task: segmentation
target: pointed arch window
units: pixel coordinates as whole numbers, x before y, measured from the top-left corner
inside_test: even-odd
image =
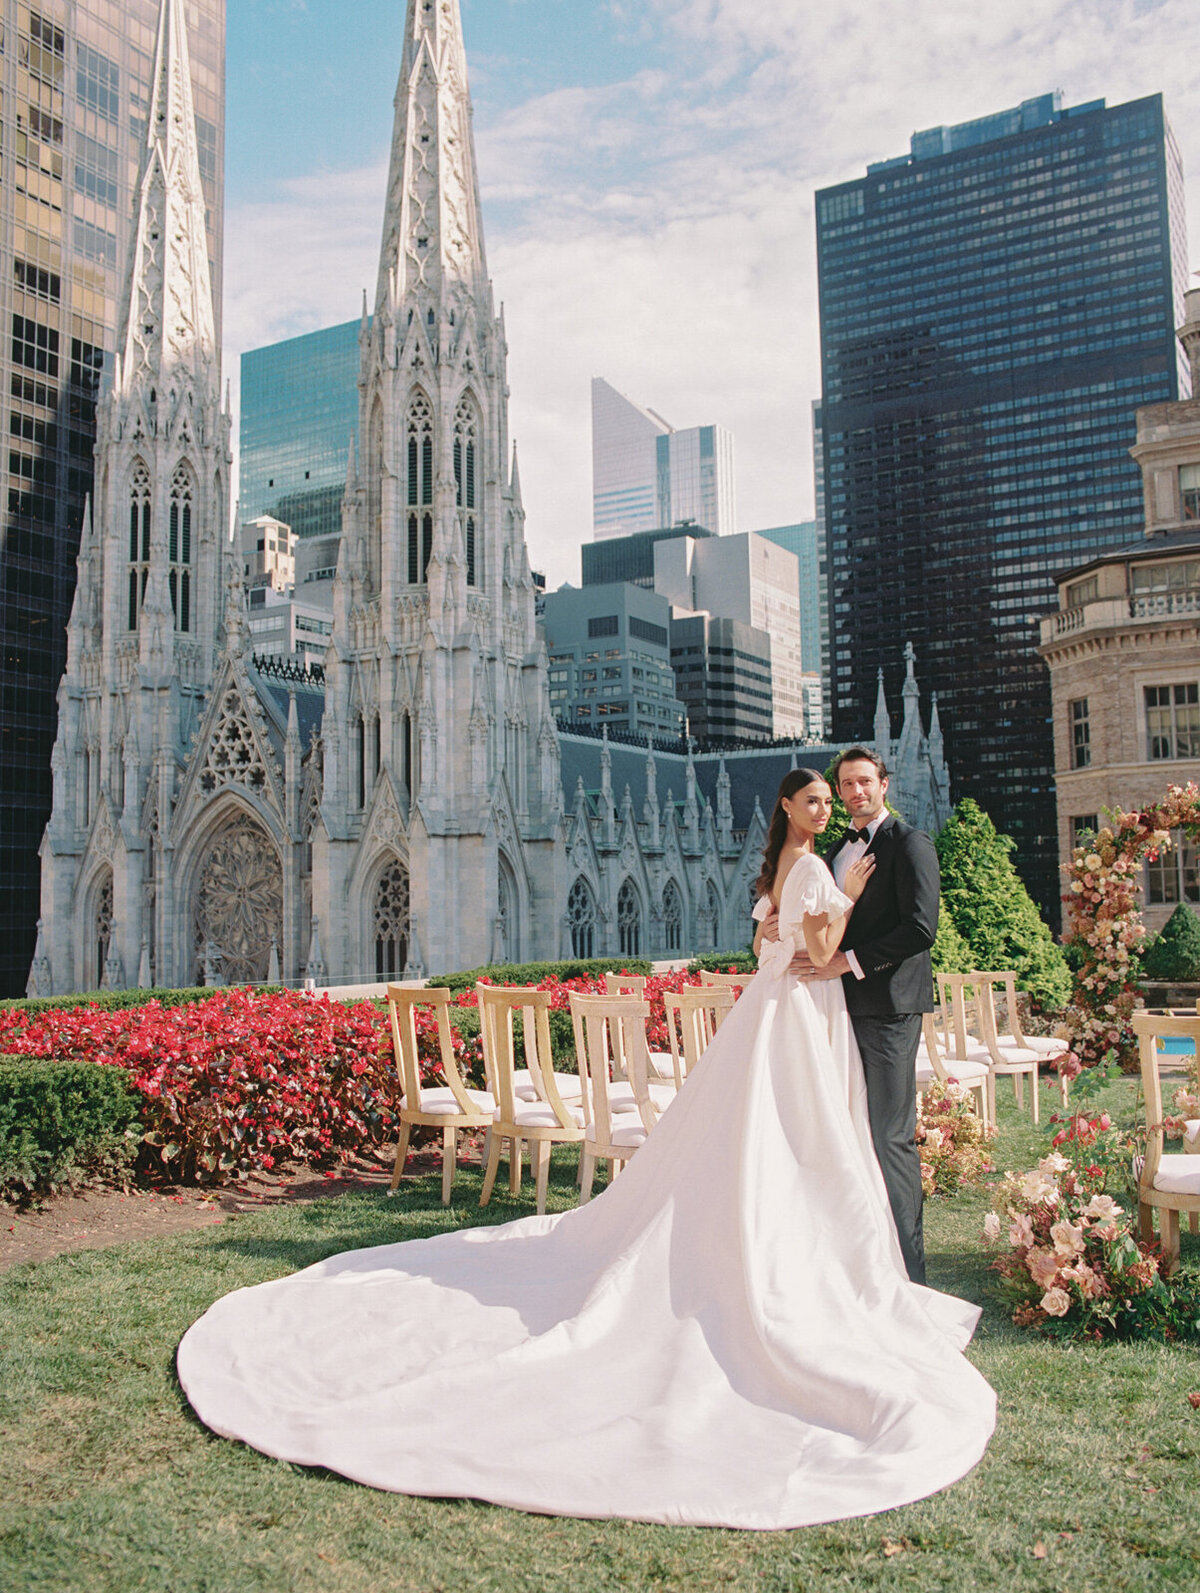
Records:
[[[168,540],[170,594],[176,629],[185,633],[191,631],[192,599],[193,520],[194,489],[191,474],[182,463],[174,473],[170,490]]]
[[[596,912],[594,896],[586,880],[580,875],[572,885],[568,897],[566,918],[571,940],[573,955],[578,958],[592,958],[593,953]]]
[[[639,956],[641,952],[642,934],[642,910],[637,891],[631,880],[626,878],[619,891],[617,904],[618,946],[620,955],[630,957]]]
[[[428,401],[423,394],[417,393],[410,404],[406,420],[406,478],[408,577],[409,584],[416,585],[425,582],[432,547],[432,514],[417,512],[433,504],[434,458],[432,415]]]
[[[469,398],[464,397],[456,407],[454,445],[454,468],[457,512],[466,565],[467,586],[478,586],[476,499],[477,459],[479,428],[476,411]]]
[[[408,875],[400,861],[394,861],[384,871],[377,886],[374,904],[374,938],[376,977],[379,982],[399,977],[407,964],[410,929],[410,895]]]
[[[149,572],[151,537],[151,488],[149,472],[140,460],[135,465],[130,487],[129,516],[128,608],[127,629],[137,630]]]
[[[683,917],[683,907],[681,895],[675,882],[671,879],[664,890],[663,903],[664,947],[668,952],[677,953],[682,949]]]
[[[95,972],[94,987],[99,988],[102,983],[113,939],[114,897],[113,879],[110,872],[105,878],[96,895],[96,903],[94,925]]]

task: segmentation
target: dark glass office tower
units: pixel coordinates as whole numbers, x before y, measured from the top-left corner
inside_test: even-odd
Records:
[[[92,0],[44,5],[0,0],[0,325],[0,421],[7,445],[0,451],[0,909],[0,995],[22,994],[33,951],[40,900],[39,847],[52,804],[50,759],[57,723],[56,693],[66,660],[65,629],[74,595],[75,565],[85,501],[92,488],[96,398],[103,367],[112,361],[133,226],[135,183],[146,136],[160,0]],[[186,8],[200,167],[209,220],[209,249],[219,340],[224,166],[225,0],[193,0]]]
[[[1018,842],[1017,863],[1047,912],[1059,911],[1049,681],[1036,651],[1039,617],[1055,607],[1054,573],[1135,537],[1142,523],[1142,479],[1130,456],[1136,406],[1178,397],[1183,376],[1175,340],[1186,276],[1182,172],[1159,95],[1109,109],[1102,100],[1067,110],[1049,94],[981,121],[915,134],[909,155],[869,167],[866,177],[816,195],[823,370],[821,407],[834,740],[861,735],[873,716],[880,667],[892,702],[901,700],[897,664],[906,641],[914,642],[922,691],[937,692],[955,796],[973,795]]]
[[[266,513],[289,524],[301,538],[340,533],[349,447],[358,425],[359,321],[355,320],[241,354],[240,487],[239,514],[244,521]]]

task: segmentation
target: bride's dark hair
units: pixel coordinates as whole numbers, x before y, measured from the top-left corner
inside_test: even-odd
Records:
[[[784,778],[779,788],[769,824],[760,872],[755,883],[755,899],[769,892],[773,883],[780,853],[787,835],[788,821],[782,802],[816,781],[825,781],[825,775],[811,768],[802,767],[790,771]]]

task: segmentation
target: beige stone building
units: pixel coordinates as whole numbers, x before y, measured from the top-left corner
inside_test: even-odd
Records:
[[[1169,784],[1200,780],[1200,398],[1143,407],[1137,413],[1137,442],[1131,451],[1143,473],[1146,531],[1142,540],[1064,573],[1058,580],[1059,611],[1042,621],[1040,651],[1051,673],[1060,858],[1067,860],[1077,836],[1102,824],[1106,809],[1140,806],[1161,796]],[[1176,847],[1145,867],[1145,918],[1150,929],[1158,929],[1181,900],[1200,909],[1200,876],[1195,845],[1180,838]],[[1200,291],[1187,293],[1185,323],[1178,332],[1191,364],[1193,392],[1200,392]]]

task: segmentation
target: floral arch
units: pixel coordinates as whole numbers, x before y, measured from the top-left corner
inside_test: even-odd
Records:
[[[1099,1063],[1112,1053],[1124,1064],[1131,1063],[1134,1045],[1130,1018],[1140,999],[1130,967],[1147,934],[1140,914],[1141,864],[1170,847],[1173,830],[1200,839],[1200,790],[1194,782],[1183,786],[1170,786],[1163,801],[1129,813],[1115,810],[1093,839],[1074,848],[1071,862],[1063,866],[1069,884],[1063,898],[1068,908],[1067,944],[1082,954],[1069,1016],[1073,1048],[1083,1063]]]

